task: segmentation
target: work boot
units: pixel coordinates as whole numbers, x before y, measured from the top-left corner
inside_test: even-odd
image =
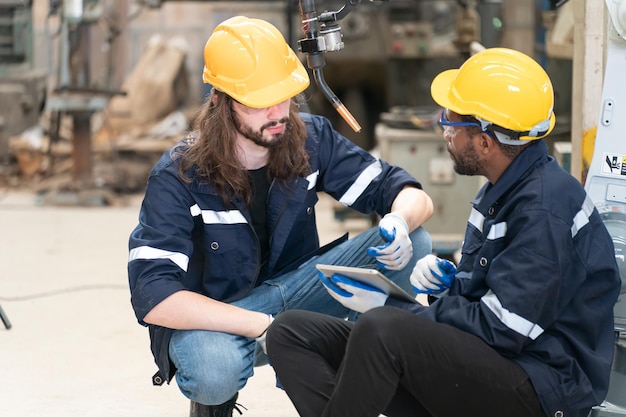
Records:
[[[246,408],[236,403],[238,396],[238,392],[230,399],[223,404],[215,405],[206,405],[191,401],[190,413],[190,417],[232,417],[233,410],[236,410],[241,416],[242,412],[239,407]]]

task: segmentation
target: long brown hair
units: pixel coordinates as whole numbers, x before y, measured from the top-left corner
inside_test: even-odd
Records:
[[[189,184],[193,179],[186,176],[185,171],[194,166],[196,179],[211,184],[228,207],[236,194],[249,204],[252,198],[252,190],[249,182],[247,169],[241,164],[237,156],[236,137],[236,122],[231,97],[214,89],[207,98],[206,102],[200,110],[193,127],[194,131],[187,142],[189,146],[176,155],[182,157],[179,169],[179,176]],[[289,119],[280,145],[270,148],[267,172],[270,177],[282,180],[292,180],[299,176],[305,176],[310,174],[309,156],[304,146],[306,139],[306,128],[298,113],[298,104],[292,99],[289,111]]]

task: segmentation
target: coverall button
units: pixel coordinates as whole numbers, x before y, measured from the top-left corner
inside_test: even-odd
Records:
[[[211,241],[210,247],[212,250],[216,250],[219,249],[219,243],[215,241],[213,241],[212,243]]]
[[[486,266],[488,262],[486,258],[485,257],[481,257],[479,261],[480,265],[483,267],[485,267]]]
[[[563,411],[559,410],[554,413],[554,417],[563,417],[564,415]]]
[[[312,207],[307,207],[307,211],[306,209],[307,215],[310,215],[312,212]]]
[[[152,380],[153,385],[157,386],[161,386],[164,382],[164,381],[161,375],[160,371],[158,371],[153,375]]]
[[[488,215],[490,215],[490,216],[494,214],[495,210],[494,207],[490,207],[488,210]]]

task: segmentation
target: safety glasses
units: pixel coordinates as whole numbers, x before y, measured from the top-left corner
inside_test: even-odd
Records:
[[[455,122],[449,121],[446,117],[445,110],[443,110],[440,115],[439,124],[442,128],[447,126],[454,127],[464,127],[473,126],[478,127],[482,129],[482,125],[478,122],[467,121]]]
[[[530,131],[516,131],[504,128],[495,124],[477,118],[475,122],[471,121],[451,122],[446,117],[446,112],[444,108],[440,114],[439,124],[444,131],[444,134],[455,135],[454,127],[463,127],[474,126],[478,127],[484,132],[503,143],[511,145],[522,145],[529,142],[526,140],[520,140],[520,137],[527,136],[534,138],[543,137],[550,129],[550,120],[549,118],[539,123]]]
[[[453,122],[447,119],[445,114],[446,112],[444,109],[441,113],[439,120],[439,126],[442,128],[444,135],[452,139],[456,137],[457,133],[456,127],[479,127],[482,131],[483,129],[479,122],[467,121]]]

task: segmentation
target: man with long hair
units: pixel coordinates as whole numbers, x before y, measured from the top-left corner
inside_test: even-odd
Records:
[[[314,267],[318,263],[377,267],[400,286],[410,290],[409,276],[417,259],[431,252],[430,236],[421,226],[432,214],[432,202],[417,180],[403,170],[371,155],[336,132],[325,118],[298,112],[297,96],[309,86],[308,73],[277,29],[265,21],[236,16],[219,24],[205,45],[203,80],[213,87],[190,135],[163,155],[150,174],[137,225],[130,236],[128,269],[132,304],[139,323],[149,327],[152,352],[159,369],[154,383],[170,382],[174,376],[180,389],[191,401],[192,416],[231,416],[239,392],[253,373],[253,366],[263,359],[265,333],[274,316],[292,308],[313,311],[344,319],[351,311],[327,293]],[[345,235],[321,248],[316,225],[315,207],[320,191],[328,194],[343,204],[363,213],[376,213],[382,217],[377,226],[349,240]]]

